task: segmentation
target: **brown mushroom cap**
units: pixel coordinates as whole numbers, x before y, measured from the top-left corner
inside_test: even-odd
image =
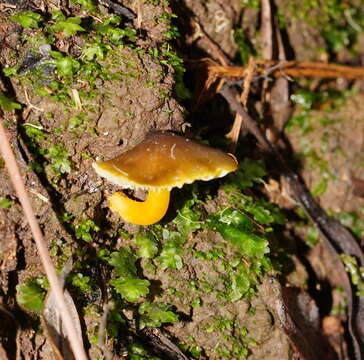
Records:
[[[233,156],[208,146],[202,145],[182,136],[178,136],[172,133],[161,132],[151,134],[142,142],[130,150],[113,159],[103,162],[98,162],[93,164],[95,171],[101,176],[106,178],[107,180],[124,188],[135,189],[167,189],[169,190],[174,187],[181,187],[185,184],[191,183],[197,180],[209,180],[215,178],[224,176],[237,168],[237,161]]]

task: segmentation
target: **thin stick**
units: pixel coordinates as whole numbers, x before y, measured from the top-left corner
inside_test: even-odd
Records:
[[[211,50],[215,58],[217,58],[223,66],[227,66],[230,62],[228,58],[220,48],[211,38],[208,34],[203,27],[201,23],[198,19],[197,16],[194,16],[190,18],[191,22],[197,24],[201,32],[205,38],[207,42],[207,43]]]
[[[256,59],[256,64],[264,66],[261,68],[257,66],[257,73],[260,73],[266,76],[278,77],[287,75],[292,77],[327,78],[335,78],[342,77],[348,79],[355,79],[364,77],[364,67],[357,67],[326,63],[303,62],[295,61],[271,61],[259,59]],[[208,71],[219,77],[240,78],[244,77],[245,67],[229,66],[208,65]]]
[[[138,0],[137,3],[137,26],[136,24],[137,29],[140,29],[142,24],[143,19],[142,8],[141,0]]]
[[[272,18],[272,14],[270,0],[261,0],[261,25],[260,32],[261,30],[262,48],[262,55],[263,59],[268,60],[272,60],[273,56],[273,33]]]
[[[52,290],[55,295],[56,303],[59,309],[67,334],[68,338],[76,360],[88,360],[87,356],[78,335],[64,297],[63,289],[60,283],[48,251],[47,246],[31,205],[31,203],[25,188],[15,157],[5,133],[5,130],[0,119],[0,151],[4,159],[11,180],[19,200],[23,208],[24,213],[28,221],[43,265]]]
[[[254,73],[255,69],[255,62],[253,57],[250,56],[248,66],[246,70],[246,74],[244,78],[243,90],[240,97],[240,100],[246,110],[248,95],[249,97],[250,88]],[[235,154],[240,133],[242,124],[242,118],[238,112],[236,112],[234,122],[231,131],[225,136],[232,141],[229,151],[233,154]]]
[[[255,61],[253,57],[250,57],[247,69],[245,79],[244,77],[243,90],[240,100],[244,107],[245,109],[247,106],[247,102],[254,73],[255,69]]]
[[[106,328],[108,315],[110,311],[114,306],[114,305],[111,301],[103,305],[103,311],[104,311],[100,320],[100,322],[98,334],[98,345],[102,352],[104,356],[105,360],[111,360],[113,356],[113,355],[107,347],[105,343],[106,336],[107,333]]]
[[[40,112],[44,112],[44,109],[37,107],[31,103],[27,92],[25,88],[24,91],[24,92],[27,103],[29,107],[36,110]]]

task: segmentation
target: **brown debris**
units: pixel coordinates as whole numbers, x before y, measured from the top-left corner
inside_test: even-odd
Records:
[[[352,175],[351,178],[352,188],[352,192],[354,196],[360,197],[364,197],[364,180],[356,177]]]
[[[364,67],[355,67],[335,64],[325,63],[290,61],[272,61],[257,59],[256,62],[258,64],[256,71],[258,75],[277,77],[286,76],[312,78],[337,78],[342,77],[348,79],[355,79],[364,77]],[[231,78],[240,79],[244,77],[246,68],[237,66],[228,66],[210,65],[208,68],[208,72],[220,78]],[[207,62],[203,58],[201,61]]]
[[[251,84],[253,77],[255,69],[255,63],[254,59],[250,56],[248,66],[246,70],[246,74],[244,78],[243,90],[240,97],[240,101],[246,109]],[[240,115],[236,114],[232,128],[230,132],[225,136],[231,140],[230,152],[234,154],[235,153],[242,125],[242,119]]]

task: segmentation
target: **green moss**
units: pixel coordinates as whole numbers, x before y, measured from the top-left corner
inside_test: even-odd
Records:
[[[246,65],[248,62],[250,56],[254,56],[257,54],[256,53],[251,44],[248,38],[245,34],[243,29],[236,29],[234,32],[234,38],[235,42],[238,46],[238,50],[240,59],[239,59],[242,64]]]
[[[132,77],[138,77],[141,73],[129,59],[125,59],[125,66],[130,70],[126,72],[120,71],[120,53],[127,43],[131,48],[136,38],[136,31],[128,27],[124,28],[120,27],[121,18],[114,15],[99,15],[103,22],[96,21],[92,17],[90,22],[85,22],[88,27],[81,27],[81,17],[67,17],[61,10],[53,10],[51,19],[42,23],[41,27],[30,36],[24,35],[24,41],[31,46],[31,51],[37,56],[41,45],[53,43],[56,36],[78,36],[87,31],[88,36],[82,40],[81,57],[76,57],[57,51],[49,51],[50,58],[42,58],[35,68],[22,74],[16,74],[16,68],[7,70],[9,75],[17,76],[24,83],[28,83],[31,87],[35,87],[38,95],[51,98],[55,101],[60,102],[68,108],[76,105],[70,91],[78,89],[82,104],[97,97],[95,82],[98,79],[114,81],[121,81],[125,78]],[[91,1],[77,2],[86,8],[92,5]],[[89,85],[79,89],[79,82]],[[43,86],[46,81],[47,87]]]
[[[82,240],[86,242],[91,242],[93,233],[100,231],[100,229],[95,223],[92,219],[87,219],[78,224],[75,228],[75,234],[76,238]]]
[[[95,1],[91,0],[71,0],[71,2],[78,4],[82,7],[81,8],[88,12],[93,13],[96,9]]]
[[[359,266],[356,258],[347,254],[343,254],[340,256],[345,266],[346,271],[350,274],[351,280],[352,283],[357,287],[357,291],[356,295],[359,296],[363,296],[364,294],[364,267]]]
[[[4,93],[0,91],[0,106],[4,111],[8,111],[10,112],[16,110],[21,109],[21,105],[18,103],[13,101],[4,95]]]
[[[80,292],[85,293],[91,291],[90,281],[90,277],[88,276],[84,276],[83,274],[79,273],[74,273],[69,277],[70,281],[70,282],[74,287],[78,288]]]
[[[73,254],[73,250],[74,250],[71,245],[63,240],[58,238],[59,239],[54,239],[50,241],[50,255],[53,257],[56,262],[57,266],[58,269],[62,269],[64,265],[69,259]]]
[[[64,147],[60,145],[53,145],[46,150],[45,155],[48,159],[49,159],[51,168],[54,172],[56,174],[62,174],[71,172],[71,161],[68,155],[67,149]]]
[[[179,232],[170,231],[164,228],[163,232],[163,236],[164,244],[159,256],[156,258],[156,262],[162,270],[168,269],[175,270],[179,270],[182,268],[183,264],[182,256],[184,251],[183,245],[186,240]]]
[[[158,252],[158,246],[156,241],[153,236],[149,235],[151,234],[146,234],[138,233],[135,237],[135,242],[138,247],[137,252],[136,252],[139,257],[146,259],[152,259]]]
[[[306,0],[302,1],[292,1],[288,2],[288,8],[293,16],[303,20],[318,30],[326,41],[327,48],[330,52],[335,53],[345,48],[351,49],[355,43],[360,32],[364,24],[364,17],[362,9],[362,4],[359,2],[346,2],[338,0]]]
[[[171,306],[165,303],[159,302],[150,302],[146,301],[141,304],[138,309],[138,313],[140,314],[139,323],[139,328],[142,329],[147,326],[150,327],[159,327],[165,323],[174,323],[179,322],[178,315],[173,312]]]
[[[118,252],[114,252],[110,255],[109,262],[114,268],[115,277],[109,282],[121,296],[126,300],[130,302],[136,302],[139,298],[149,294],[150,281],[138,278],[137,273],[137,269],[135,263],[137,259],[129,247],[123,247]]]
[[[12,20],[16,22],[25,28],[38,28],[39,26],[39,22],[43,21],[42,20],[42,16],[39,14],[32,11],[24,11],[16,14],[11,17],[11,21]]]
[[[240,3],[242,7],[250,7],[256,9],[260,9],[261,3],[259,0],[241,0]]]
[[[233,314],[232,317],[219,317],[212,320],[209,325],[205,329],[206,333],[211,333],[216,332],[222,335],[223,340],[217,345],[215,350],[219,357],[223,359],[245,359],[249,353],[248,346],[252,344],[252,339],[247,338],[248,332],[246,328],[240,328],[239,323],[233,318]]]
[[[151,356],[141,343],[137,342],[134,342],[127,347],[128,352],[128,356],[130,360],[161,360],[160,358],[153,356]]]
[[[335,215],[343,225],[351,229],[351,231],[355,234],[358,239],[362,239],[364,232],[364,209],[362,206],[357,212],[353,211],[349,212],[342,212],[338,214],[335,214]]]

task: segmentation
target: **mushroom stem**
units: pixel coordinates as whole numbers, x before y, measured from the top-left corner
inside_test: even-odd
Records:
[[[122,219],[128,222],[140,225],[151,225],[161,220],[166,213],[168,208],[170,197],[170,190],[149,190],[146,200],[142,202],[136,201],[131,199],[121,192],[116,192],[109,198],[111,210],[118,213]]]

